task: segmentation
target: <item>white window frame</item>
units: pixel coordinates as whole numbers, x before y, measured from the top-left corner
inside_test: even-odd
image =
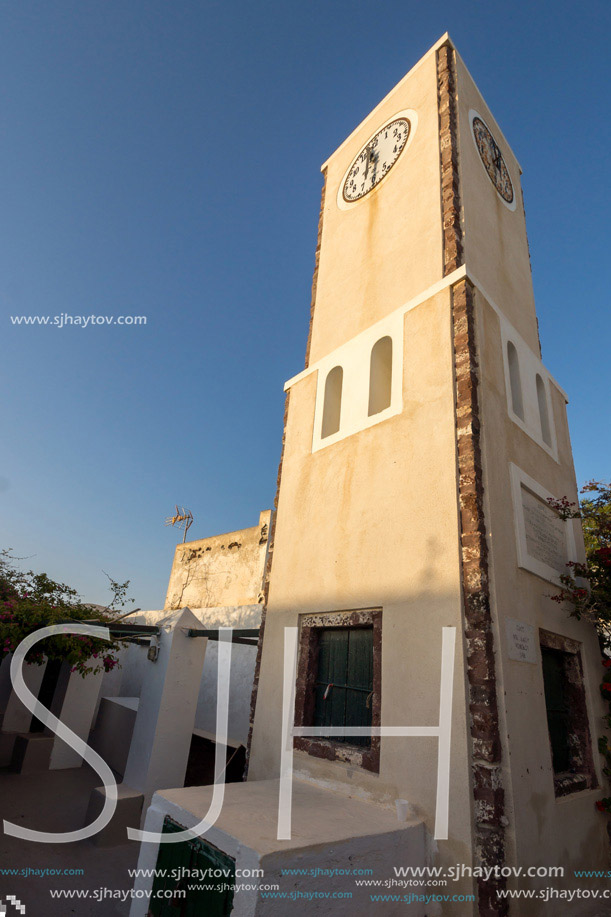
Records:
[[[541,361],[502,315],[499,315],[502,343],[502,352],[508,413],[511,420],[554,459],[558,463],[558,452],[554,418],[550,394],[550,386],[553,381]],[[520,380],[524,419],[514,412],[508,354],[508,342],[513,344],[517,353],[520,372]],[[549,424],[550,445],[543,440],[536,383],[537,373],[541,378],[544,386]]]
[[[526,532],[522,496],[523,487],[544,502],[555,496],[515,464],[509,463],[513,506],[518,566],[535,574],[543,579],[556,585],[561,585],[559,571],[530,555],[527,547]],[[576,543],[574,527],[574,520],[568,519],[564,521],[565,545],[565,552],[567,561],[576,561]],[[566,572],[570,571],[567,566]]]
[[[403,332],[405,317],[403,311],[397,311],[360,334],[319,361],[317,369],[317,384],[312,445],[312,452],[328,447],[354,434],[384,421],[402,411],[403,407],[402,389],[403,369]],[[387,336],[392,339],[392,351],[391,400],[389,406],[377,414],[368,416],[371,351],[378,340]],[[336,365],[343,368],[343,379],[340,428],[337,432],[325,437],[321,437],[325,386],[328,374]]]

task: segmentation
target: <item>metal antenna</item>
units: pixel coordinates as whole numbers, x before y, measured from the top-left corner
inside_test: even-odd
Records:
[[[168,517],[165,522],[165,526],[176,526],[184,532],[182,540],[185,544],[187,532],[193,522],[193,515],[190,511],[183,507],[176,505],[175,508],[175,515]]]

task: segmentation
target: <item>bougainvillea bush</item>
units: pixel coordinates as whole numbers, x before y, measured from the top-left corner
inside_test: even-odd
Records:
[[[581,488],[582,497],[579,507],[565,499],[548,501],[564,519],[581,518],[587,559],[585,564],[572,562],[567,564],[568,570],[561,577],[561,592],[551,597],[558,603],[569,602],[572,607],[571,614],[578,618],[586,617],[596,625],[603,646],[611,651],[611,483],[592,481]]]
[[[81,602],[75,589],[52,580],[44,573],[20,570],[10,551],[0,551],[0,660],[13,651],[25,637],[43,627],[55,624],[71,622],[80,623],[95,621],[104,624],[116,621],[118,611],[131,601],[125,598],[130,581],[118,583],[109,578],[113,599],[103,611]],[[66,661],[84,677],[90,673],[112,670],[117,664],[121,641],[114,640],[110,642],[81,635],[58,635],[42,641],[32,648],[26,658],[27,663],[42,664],[44,659]]]
[[[582,487],[579,507],[564,498],[560,500],[549,500],[550,505],[565,519],[581,518],[587,559],[585,564],[572,562],[567,565],[567,572],[561,576],[561,591],[550,598],[559,603],[568,602],[571,606],[571,614],[579,619],[584,618],[590,620],[596,627],[603,652],[603,672],[600,688],[602,698],[611,704],[611,483],[592,481]],[[611,748],[605,735],[598,740],[598,750],[605,758],[604,775],[611,779]],[[611,797],[604,797],[595,803],[599,811],[611,814]],[[611,730],[611,712],[604,717],[605,726]]]

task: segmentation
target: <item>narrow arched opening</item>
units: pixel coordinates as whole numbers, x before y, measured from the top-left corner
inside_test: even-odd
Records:
[[[343,377],[343,370],[341,366],[336,366],[328,373],[325,384],[321,438],[327,437],[339,431],[340,426]]]
[[[538,402],[540,422],[542,438],[547,445],[551,446],[551,437],[550,424],[547,400],[547,396],[545,384],[541,376],[537,373],[536,380],[537,398]]]
[[[524,411],[522,391],[518,354],[514,344],[511,341],[507,341],[507,355],[509,372],[512,406],[513,412],[522,420],[524,420]]]
[[[370,364],[369,393],[368,415],[372,416],[384,410],[390,406],[392,389],[392,340],[390,336],[385,336],[376,342],[371,351]]]

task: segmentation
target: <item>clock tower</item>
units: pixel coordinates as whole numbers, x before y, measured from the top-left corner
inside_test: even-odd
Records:
[[[319,727],[319,734],[294,737],[294,773],[304,782],[384,808],[405,799],[433,836],[441,738],[435,735],[387,736],[383,727],[427,727],[439,723],[443,628],[456,634],[451,704],[448,836],[438,840],[433,862],[443,867],[466,866],[455,888],[477,896],[460,914],[507,914],[506,889],[544,890],[552,884],[537,868],[565,867],[561,888],[571,888],[573,869],[606,869],[609,850],[604,819],[594,810],[603,779],[595,743],[601,731],[600,656],[595,630],[550,600],[568,561],[584,558],[579,524],[558,515],[549,498],[578,499],[566,415],[566,395],[542,363],[531,276],[519,163],[447,34],[431,49],[326,161],[305,367],[286,383],[286,412],[275,516],[270,535],[264,619],[255,676],[248,782],[278,777],[280,771],[285,630],[298,627],[299,652],[295,680],[295,727]],[[554,901],[520,902],[519,915],[551,915]],[[580,913],[577,899],[563,902],[563,913]],[[321,734],[321,727],[347,729],[344,737]],[[535,870],[516,882],[509,869]],[[371,729],[371,735],[349,735],[350,728]]]

